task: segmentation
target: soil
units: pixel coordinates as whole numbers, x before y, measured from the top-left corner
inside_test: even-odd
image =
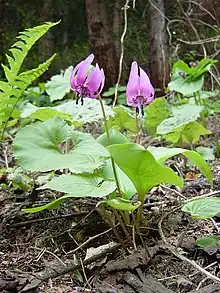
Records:
[[[205,268],[213,275],[220,278],[220,250],[218,246],[205,250],[197,249],[196,240],[202,236],[219,234],[220,217],[214,217],[213,221],[190,220],[188,215],[182,212],[180,207],[183,197],[188,198],[205,194],[211,191],[208,181],[200,176],[198,171],[194,168],[186,167],[184,161],[178,160],[174,162],[179,166],[185,178],[185,187],[181,190],[177,190],[170,186],[161,186],[153,189],[146,199],[144,212],[148,221],[146,225],[140,229],[140,236],[133,237],[131,245],[120,227],[116,228],[126,250],[118,242],[113,232],[96,210],[96,199],[77,199],[66,201],[58,210],[48,210],[34,214],[25,214],[22,209],[33,204],[41,204],[52,200],[59,195],[51,192],[32,194],[22,192],[10,186],[0,191],[0,292],[9,293],[38,293],[75,293],[79,292],[122,293],[188,293],[215,293],[220,292],[220,284],[199,271],[190,263],[181,260],[170,252],[170,245],[178,253],[197,263],[201,268]],[[212,191],[220,191],[220,161],[216,160],[213,165],[214,186]],[[161,226],[166,242],[162,239],[158,224],[163,218]],[[128,228],[132,236],[132,226]]]

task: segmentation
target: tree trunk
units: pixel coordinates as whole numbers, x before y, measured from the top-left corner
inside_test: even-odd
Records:
[[[155,88],[159,88],[161,90],[159,95],[163,94],[166,87],[169,81],[170,70],[169,65],[169,60],[167,40],[166,30],[165,23],[165,16],[164,18],[165,13],[164,4],[163,0],[152,0],[149,4],[148,14],[149,28],[149,55],[148,55],[150,74],[150,78],[152,83]]]
[[[87,20],[89,39],[89,43],[91,51],[93,52],[100,66],[104,69],[106,78],[106,87],[112,86],[116,83],[117,79],[118,67],[118,63],[116,50],[114,44],[113,35],[110,23],[108,19],[108,14],[106,5],[105,0],[86,0]]]

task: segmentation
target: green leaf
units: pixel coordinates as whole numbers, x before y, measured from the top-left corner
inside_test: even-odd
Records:
[[[195,149],[206,161],[211,161],[215,160],[214,149],[206,147],[204,147],[200,146]]]
[[[196,241],[197,246],[203,249],[205,249],[209,247],[218,245],[220,240],[220,236],[206,236],[208,237],[203,237],[197,240]]]
[[[50,189],[65,193],[72,194],[73,197],[98,197],[102,198],[108,195],[113,192],[116,188],[115,182],[111,181],[104,181],[103,178],[93,174],[83,174],[79,175],[62,175],[58,177],[54,177],[51,181],[38,189]]]
[[[164,120],[157,128],[157,133],[162,135],[167,134],[171,132],[173,132],[178,128],[198,119],[200,117],[200,113],[204,108],[205,107],[195,105],[191,105],[187,104],[180,107],[172,108],[172,111],[174,116]]]
[[[125,199],[131,199],[136,192],[136,190],[132,182],[124,172],[115,164],[116,172],[120,188],[121,193],[122,192]],[[107,160],[105,165],[104,166],[100,171],[100,172],[102,176],[105,180],[115,180],[111,160]]]
[[[118,197],[103,201],[105,203],[111,207],[115,209],[126,211],[132,212],[138,208],[140,206],[141,202],[140,202],[133,204],[132,204],[130,200],[127,200],[123,198]]]
[[[207,129],[197,121],[193,121],[193,122],[188,123],[184,128],[181,134],[182,138],[182,142],[184,143],[195,144],[199,141],[200,137],[200,136],[207,135],[211,134],[212,132],[211,131]]]
[[[211,169],[200,154],[194,151],[180,148],[173,148],[159,147],[155,147],[151,146],[153,147],[148,147],[148,149],[159,163],[163,163],[164,162],[168,159],[179,154],[183,154],[186,157],[198,167],[203,174],[209,181],[212,187],[213,183]]]
[[[175,172],[169,168],[157,163],[152,154],[139,145],[130,143],[131,144],[116,145],[112,145],[107,147],[112,157],[121,170],[128,176],[134,185],[141,201],[143,200],[146,193],[153,187],[159,184],[164,183],[175,184],[173,185],[183,186],[183,182],[181,178],[177,176]]]
[[[90,173],[104,164],[105,160],[109,155],[106,149],[97,142],[95,140],[91,135],[74,131],[59,117],[56,117],[44,122],[30,125],[23,128],[16,135],[14,142],[14,154],[19,164],[25,169],[32,171],[39,171],[43,172],[53,170],[69,168],[75,173],[82,173],[86,172]],[[64,153],[60,145],[69,139],[73,139],[74,147],[69,153]]]
[[[193,218],[198,219],[208,219],[215,216],[220,213],[220,198],[214,197],[205,197],[207,198],[195,199],[197,200],[192,200],[188,202],[182,207],[182,211],[189,213]]]
[[[169,112],[166,105],[166,101],[165,98],[161,97],[154,100],[146,109],[146,121],[145,119],[146,124],[146,128],[150,134],[154,136],[156,133],[157,126],[161,124],[161,122],[168,118],[169,116]]]
[[[103,198],[112,193],[116,188],[116,184],[112,181],[103,181],[103,178],[99,177],[95,175],[88,175],[82,174],[84,175],[62,175],[58,177],[53,178],[50,182],[38,189],[50,189],[62,192],[70,193],[63,196],[48,204],[39,207],[24,209],[25,212],[30,213],[38,212],[46,209],[57,208],[62,200],[69,198],[84,197],[94,197]]]
[[[127,137],[125,136],[120,132],[116,129],[115,128],[111,128],[109,131],[110,140],[110,144],[108,140],[107,134],[106,132],[101,135],[97,138],[97,142],[98,142],[102,145],[106,147],[106,146],[114,144],[119,144],[128,143],[129,141]]]
[[[125,108],[121,106],[122,107],[116,107],[112,110],[116,113],[115,114],[113,117],[110,116],[107,122],[109,128],[117,126],[121,131],[128,130],[134,133],[136,133],[136,122],[135,118],[128,113]]]
[[[199,77],[198,79],[192,80],[185,78],[179,75],[180,76],[174,76],[171,81],[168,85],[169,90],[178,92],[184,95],[189,95],[201,90],[202,86],[203,88],[204,80],[204,76]]]
[[[83,106],[77,105],[75,101],[66,102],[58,106],[50,107],[37,107],[29,104],[23,109],[22,116],[26,118],[30,116],[40,120],[43,119],[45,120],[52,118],[50,117],[56,113],[58,114],[56,116],[70,120],[71,120],[74,125],[81,125],[85,123],[97,122],[103,119],[102,111],[101,110],[99,101],[91,99],[85,98]],[[105,109],[107,117],[114,114],[110,106],[105,105]],[[46,113],[48,113],[48,118],[46,119]]]
[[[70,92],[70,77],[74,67],[70,66],[65,71],[60,74],[52,76],[51,80],[46,83],[46,91],[50,97],[51,101],[60,100],[64,98],[66,94]]]
[[[40,108],[35,106],[30,103],[27,103],[23,109],[21,115],[22,119],[23,118],[29,117],[37,119],[41,121],[45,121],[52,118],[57,116],[58,117],[69,120],[71,120],[71,115],[64,113],[60,112],[56,110],[51,107],[42,107]]]

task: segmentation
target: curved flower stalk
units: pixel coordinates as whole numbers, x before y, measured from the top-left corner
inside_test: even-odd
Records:
[[[100,94],[104,86],[105,78],[104,72],[102,68],[101,70],[98,64],[94,66],[91,65],[94,59],[94,55],[92,54],[78,64],[77,64],[72,73],[70,79],[70,86],[73,91],[77,94],[77,104],[80,99],[83,106],[83,98],[87,97],[92,99],[96,99]]]
[[[141,67],[138,67],[137,63],[135,60],[132,64],[129,79],[127,86],[126,92],[127,98],[127,104],[130,106],[136,107],[137,114],[138,113],[139,113],[141,109],[143,115],[143,105],[145,104],[149,104],[153,101],[155,92],[153,87],[150,81],[148,76]]]

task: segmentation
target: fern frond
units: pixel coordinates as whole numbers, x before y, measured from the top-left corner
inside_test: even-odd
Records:
[[[45,62],[41,64],[36,68],[20,73],[19,72],[25,58],[27,54],[36,41],[40,38],[52,27],[58,24],[60,22],[54,23],[49,22],[42,25],[28,29],[20,33],[18,37],[19,41],[14,44],[10,50],[12,56],[6,55],[9,65],[9,66],[2,64],[5,74],[6,78],[8,82],[0,81],[0,132],[2,133],[1,140],[3,139],[4,133],[10,118],[19,118],[19,111],[16,106],[23,93],[28,86],[45,72],[51,64],[56,55],[56,53]]]
[[[2,64],[3,70],[4,68],[5,75],[10,84],[13,84],[14,80],[18,74],[20,69],[27,54],[32,47],[36,42],[38,40],[52,27],[58,24],[59,22],[54,23],[50,22],[45,23],[45,24],[37,26],[33,28],[26,29],[25,31],[21,32],[20,32],[18,37],[16,37],[20,40],[16,42],[9,51],[11,52],[12,56],[6,55],[9,65],[9,66]]]

